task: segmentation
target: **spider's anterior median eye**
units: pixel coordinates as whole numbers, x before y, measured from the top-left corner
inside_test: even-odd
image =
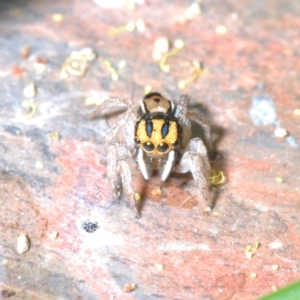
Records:
[[[153,151],[155,147],[153,143],[148,141],[149,142],[145,142],[143,145],[144,150],[149,152]]]
[[[161,143],[157,146],[157,150],[160,152],[167,152],[169,149],[169,145],[166,143],[163,142]]]

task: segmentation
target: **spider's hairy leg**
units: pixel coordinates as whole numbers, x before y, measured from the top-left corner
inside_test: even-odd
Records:
[[[123,191],[126,197],[129,201],[134,213],[135,218],[140,218],[140,212],[139,212],[137,203],[135,199],[135,193],[133,187],[132,180],[132,176],[129,164],[125,160],[121,160],[119,163],[121,180],[122,181]]]
[[[191,134],[191,121],[195,122],[201,126],[203,128],[205,137],[205,141],[209,152],[213,152],[213,148],[211,140],[211,125],[210,121],[198,115],[196,112],[192,111],[188,111],[188,107],[190,99],[187,95],[182,95],[179,104],[177,108],[176,115],[184,126],[183,129],[183,138],[185,139],[189,139],[189,135]]]
[[[103,100],[103,102],[99,105],[98,105],[96,110],[89,116],[89,119],[93,119],[97,117],[102,113],[106,111],[107,112],[108,112],[112,109],[127,107],[131,109],[132,110],[137,110],[134,103],[129,99],[128,98],[124,98],[112,97],[113,98],[108,98]]]
[[[114,124],[106,135],[105,140],[105,144],[108,145],[117,141],[118,139],[118,133],[120,129],[124,128],[124,134],[123,132],[124,139],[123,143],[124,142],[129,149],[131,150],[135,147],[134,138],[134,132],[135,124],[137,120],[137,113],[131,110],[128,110],[118,117]]]
[[[190,103],[190,98],[186,95],[182,95],[180,98],[176,113],[178,114],[185,115],[186,115],[188,109],[189,101]]]
[[[107,151],[107,158],[106,171],[110,184],[111,184],[112,192],[114,199],[119,199],[121,194],[121,186],[120,177],[118,173],[118,151],[117,146],[112,144],[108,146]]]
[[[176,166],[174,171],[181,173],[191,172],[191,173],[199,188],[204,199],[210,208],[212,206],[210,194],[209,190],[210,186],[209,180],[210,170],[210,164],[207,155],[207,151],[205,146],[203,142],[200,138],[194,138],[190,140],[187,148],[180,161],[178,165]]]
[[[204,130],[205,140],[208,150],[208,152],[212,152],[213,150],[213,148],[211,140],[211,122],[208,120],[200,116],[196,113],[196,112],[190,111],[187,112],[187,117],[191,120],[195,122],[201,126]]]
[[[181,127],[182,144],[184,148],[186,146],[190,140],[192,133],[191,124],[191,120],[187,119],[187,114],[189,102],[189,97],[186,95],[182,95],[178,104],[175,115],[178,119],[180,123]]]
[[[124,119],[126,119],[126,123],[124,129],[124,142],[129,149],[132,150],[135,148],[136,148],[136,144],[134,140],[135,136],[135,127],[139,117],[137,111],[133,110],[127,110],[129,111],[125,112]]]
[[[111,184],[112,192],[115,199],[120,199],[122,189],[125,195],[125,196],[130,202],[132,208],[136,217],[141,217],[137,207],[137,204],[134,197],[135,193],[133,189],[132,176],[128,160],[132,158],[130,151],[126,148],[124,144],[115,143],[108,146],[107,151],[107,175],[109,180]]]

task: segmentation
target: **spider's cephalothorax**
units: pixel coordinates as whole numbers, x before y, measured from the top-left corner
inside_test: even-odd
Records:
[[[182,173],[191,172],[199,188],[204,199],[210,204],[209,187],[209,178],[210,166],[207,154],[207,150],[212,151],[209,121],[201,117],[197,113],[188,110],[189,97],[183,95],[176,107],[171,100],[164,98],[160,93],[150,93],[144,97],[139,110],[130,99],[111,98],[101,104],[96,113],[115,107],[127,106],[127,111],[119,117],[114,125],[106,135],[105,142],[107,149],[107,174],[112,186],[114,196],[119,199],[122,189],[134,209],[136,216],[140,215],[136,204],[132,181],[132,177],[129,159],[135,159],[144,178],[147,180],[151,178],[153,170],[157,169],[159,173],[161,180],[165,181],[172,171]],[[205,145],[201,137],[192,137],[192,122],[198,123],[204,130]],[[118,138],[118,132],[122,127],[124,134],[122,143]]]
[[[135,142],[138,148],[137,161],[141,171],[145,179],[149,179],[151,176],[153,162],[156,158],[162,181],[165,180],[170,172],[172,167],[178,162],[181,137],[180,125],[174,114],[175,113],[173,103],[169,100],[163,97],[158,93],[152,93],[145,96],[141,104],[142,115],[136,124],[135,131]]]

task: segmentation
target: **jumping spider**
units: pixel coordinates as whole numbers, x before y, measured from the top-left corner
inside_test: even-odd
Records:
[[[132,176],[128,160],[135,159],[141,173],[147,181],[151,178],[153,170],[157,169],[160,177],[163,182],[167,179],[171,172],[183,173],[190,172],[197,184],[205,201],[210,204],[209,185],[210,165],[207,150],[212,151],[211,137],[210,132],[210,122],[200,116],[196,113],[188,110],[189,99],[186,95],[181,96],[179,103],[176,107],[171,100],[165,98],[159,93],[154,92],[146,95],[140,105],[140,110],[130,99],[110,98],[104,101],[98,108],[94,115],[109,109],[127,106],[127,110],[120,116],[105,137],[105,143],[107,155],[107,175],[112,188],[114,198],[120,198],[122,189],[125,195],[130,202],[136,217],[140,216],[135,197],[135,193],[133,189]],[[197,137],[192,137],[192,122],[196,122],[204,129],[205,145],[201,138]],[[123,128],[123,140],[121,143],[118,138],[118,131]]]

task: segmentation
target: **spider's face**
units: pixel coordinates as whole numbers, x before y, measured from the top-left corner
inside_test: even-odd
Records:
[[[153,116],[145,115],[137,122],[136,127],[136,131],[135,142],[143,149],[145,153],[152,157],[161,157],[167,154],[178,145],[179,141],[179,125],[177,121],[174,117],[166,116],[158,114]]]
[[[143,115],[140,120],[136,123],[135,140],[136,144],[138,144],[148,156],[155,157],[161,157],[167,154],[179,144],[180,134],[180,127],[178,122],[173,113],[174,109],[174,105],[173,102],[163,97],[158,93],[150,93],[144,97],[143,101],[141,104],[141,108]]]

